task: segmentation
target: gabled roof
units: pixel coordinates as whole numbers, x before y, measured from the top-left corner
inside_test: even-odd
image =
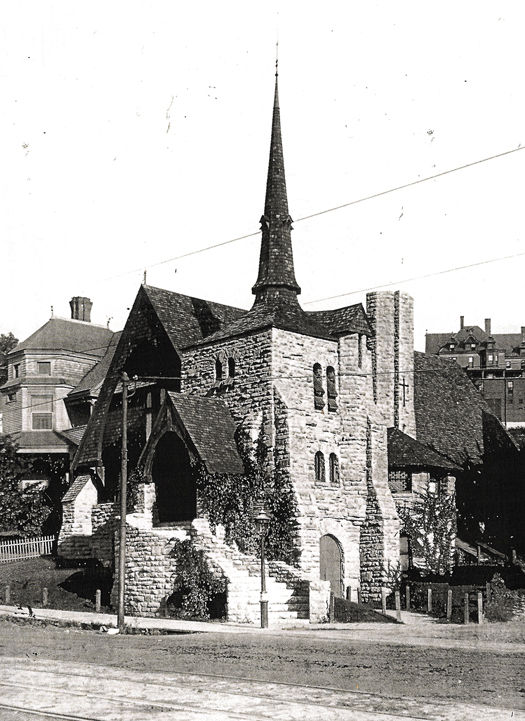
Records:
[[[53,350],[57,351],[62,350],[69,351],[102,357],[113,335],[112,331],[107,328],[87,322],[57,318],[52,318],[25,340],[18,344],[10,353],[13,354],[23,350]]]
[[[87,483],[92,482],[91,474],[81,474],[75,478],[73,482],[69,488],[66,492],[62,499],[62,503],[68,503],[74,501],[86,485]]]
[[[329,331],[330,335],[335,337],[345,335],[349,333],[358,333],[370,336],[372,335],[372,330],[369,321],[362,304],[358,303],[353,305],[332,310],[307,312],[307,315]]]
[[[140,332],[136,328],[143,326],[144,322],[154,325],[178,354],[184,348],[209,335],[226,324],[247,313],[240,309],[149,286],[141,285],[124,329],[111,358],[107,357],[109,368],[102,384],[96,405],[73,463],[74,467],[96,463],[99,459],[106,416],[115,389],[119,381],[129,353],[139,337]],[[86,384],[91,382],[88,377]]]
[[[483,461],[486,453],[503,448],[516,450],[516,445],[465,372],[455,361],[444,359],[437,356],[416,352],[414,356],[415,386],[414,399],[417,439],[447,458],[461,468],[467,460],[475,464]]]
[[[144,285],[141,288],[150,301],[156,312],[159,319],[171,340],[175,349],[179,350],[192,345],[196,342],[213,334],[224,326],[247,314],[245,310],[150,286]]]
[[[190,438],[199,456],[210,473],[231,473],[240,474],[244,473],[244,467],[238,452],[235,440],[235,423],[226,404],[221,399],[169,392],[167,394],[179,419]]]
[[[415,468],[437,468],[447,470],[452,470],[456,467],[450,460],[396,428],[388,428],[388,466],[393,469],[410,467]]]
[[[84,425],[78,426],[68,429],[57,432],[62,436],[65,437],[69,442],[77,446],[79,445],[81,441],[88,424]]]
[[[107,374],[121,335],[122,330],[113,334],[113,336],[102,359],[86,373],[79,383],[68,393],[68,398],[72,399],[81,395],[96,395]]]

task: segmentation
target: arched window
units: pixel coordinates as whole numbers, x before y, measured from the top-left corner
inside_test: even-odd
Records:
[[[223,369],[221,360],[217,358],[215,362],[215,371],[216,381],[218,381],[222,380],[223,376]]]
[[[337,404],[336,397],[337,399],[336,380],[335,371],[333,367],[329,366],[326,371],[327,383],[328,410],[332,412],[337,411]]]
[[[231,357],[229,358],[228,359],[228,376],[231,378],[235,377],[235,359]]]
[[[329,457],[329,477],[330,483],[335,484],[339,484],[340,475],[339,474],[339,460],[336,454],[331,453]]]
[[[318,451],[315,455],[315,480],[321,482],[325,482],[325,461],[324,456],[322,452]]]
[[[323,377],[321,365],[317,362],[313,367],[314,400],[314,407],[318,410],[322,410],[325,404],[323,397],[324,396],[323,381]]]

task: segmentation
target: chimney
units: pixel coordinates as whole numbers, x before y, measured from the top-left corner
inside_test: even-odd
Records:
[[[460,317],[460,330],[463,330],[464,328],[464,317],[462,314]]]
[[[90,299],[86,297],[76,296],[70,300],[71,316],[72,320],[77,320],[91,322],[91,313],[92,303]]]
[[[491,320],[490,318],[486,318],[485,321],[485,333],[489,336],[491,336]]]

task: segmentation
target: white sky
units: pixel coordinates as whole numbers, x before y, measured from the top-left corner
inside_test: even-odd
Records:
[[[56,315],[69,317],[69,297],[79,294],[93,298],[93,321],[121,329],[142,279],[143,268],[180,254],[258,230],[264,199],[273,95],[275,40],[279,37],[281,115],[290,211],[295,219],[525,144],[525,81],[524,2],[478,0],[347,2],[158,2],[12,0],[4,4],[0,29],[0,231],[1,243],[0,332],[12,331],[22,340],[46,321],[52,304]],[[426,183],[295,224],[293,236],[296,271],[306,309],[337,307],[365,300],[365,292],[306,306],[307,301],[377,286],[462,265],[525,252],[525,150]],[[524,256],[394,286],[415,296],[417,348],[424,348],[424,332],[457,330],[461,313],[471,325],[491,316],[494,332],[517,331],[525,321],[523,299]],[[248,308],[257,271],[258,237],[148,269],[148,284]]]

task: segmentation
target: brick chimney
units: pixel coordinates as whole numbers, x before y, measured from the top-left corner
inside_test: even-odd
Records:
[[[77,320],[91,322],[91,313],[92,303],[90,299],[86,297],[76,296],[70,300],[71,316],[72,320]]]
[[[464,328],[464,317],[462,314],[460,317],[460,330],[463,330]]]
[[[490,318],[486,318],[484,322],[485,322],[485,333],[489,336],[491,336],[491,320]]]

